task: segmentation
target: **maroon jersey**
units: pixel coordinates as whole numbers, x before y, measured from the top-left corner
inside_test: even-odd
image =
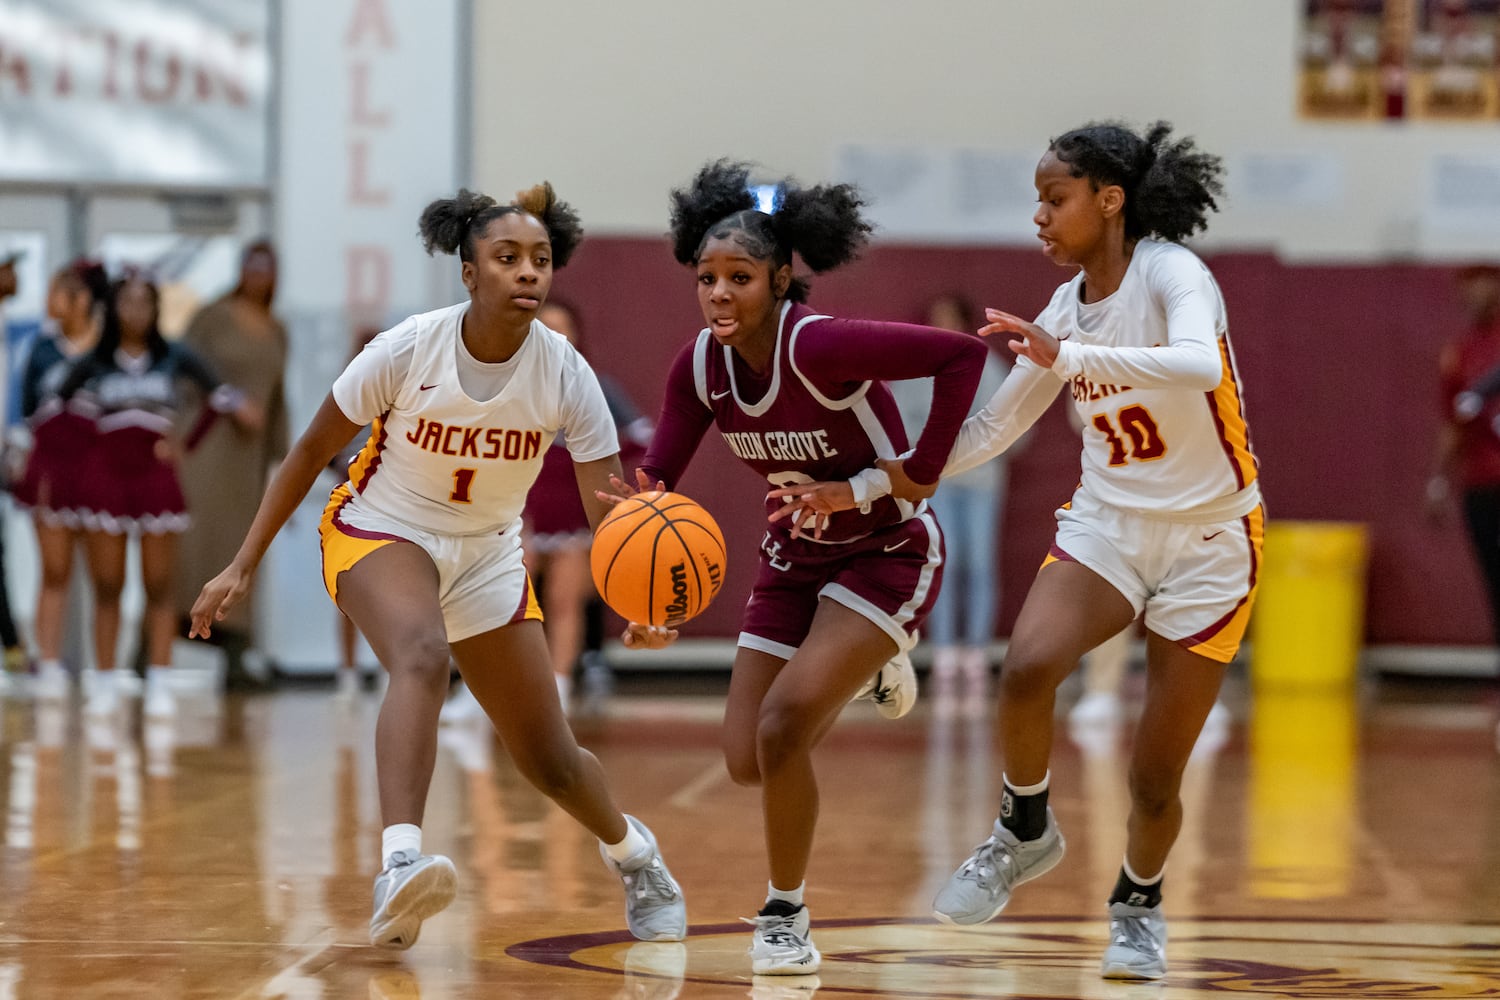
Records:
[[[937,480],[971,402],[985,361],[985,346],[972,336],[913,325],[830,318],[790,301],[783,308],[770,365],[764,373],[753,372],[731,348],[718,343],[707,328],[680,352],[670,371],[660,423],[643,465],[649,477],[673,487],[710,423],[715,424],[732,452],[774,486],[846,479],[875,464],[876,458],[896,458],[909,447],[895,401],[882,381],[934,376],[934,402],[928,422],[904,468],[912,479],[923,483]],[[848,542],[909,519],[920,507],[885,496],[862,509],[838,512],[823,533],[823,542]],[[790,526],[780,521],[773,530],[789,534]],[[768,512],[783,502],[768,499]]]

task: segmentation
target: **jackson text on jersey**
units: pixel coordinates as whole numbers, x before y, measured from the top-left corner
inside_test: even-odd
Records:
[[[417,426],[405,435],[406,440],[423,450],[436,454],[483,460],[527,461],[536,457],[543,450],[544,432],[540,430],[474,427],[444,423],[419,416]]]

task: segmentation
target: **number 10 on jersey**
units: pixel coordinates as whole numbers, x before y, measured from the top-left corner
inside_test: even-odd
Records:
[[[1091,424],[1105,436],[1110,449],[1109,465],[1113,467],[1124,466],[1129,460],[1150,461],[1161,458],[1167,450],[1156,423],[1148,410],[1143,406],[1136,404],[1121,408],[1116,414],[1114,422],[1104,414],[1095,415]]]

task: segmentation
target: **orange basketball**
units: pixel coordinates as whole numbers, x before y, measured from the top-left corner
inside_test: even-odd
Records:
[[[646,491],[617,504],[595,531],[591,553],[592,577],[604,601],[621,616],[638,624],[676,627],[701,613],[717,594],[724,580],[726,556],[722,533],[712,516],[692,499],[674,492]]]

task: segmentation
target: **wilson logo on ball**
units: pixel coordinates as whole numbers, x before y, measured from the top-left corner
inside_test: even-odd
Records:
[[[602,599],[623,618],[640,624],[675,627],[697,616],[709,605],[722,586],[726,559],[722,534],[714,518],[694,500],[673,492],[647,491],[620,502],[598,526],[591,551],[591,570]]]

